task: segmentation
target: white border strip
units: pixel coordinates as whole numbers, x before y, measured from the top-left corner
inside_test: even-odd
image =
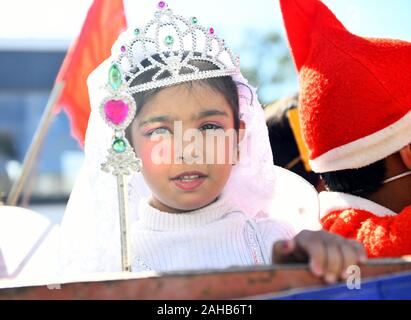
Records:
[[[319,194],[320,208],[320,218],[322,218],[333,211],[351,209],[365,210],[375,215],[380,217],[387,216],[394,216],[397,214],[389,209],[385,207],[367,199],[356,196],[350,194],[338,192],[322,192]]]
[[[368,165],[385,158],[390,155],[398,151],[411,142],[411,110],[405,116],[393,124],[373,134],[333,149],[314,159],[309,161],[313,171],[318,173],[348,169],[360,168]]]

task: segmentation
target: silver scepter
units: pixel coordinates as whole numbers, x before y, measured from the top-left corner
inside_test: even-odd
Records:
[[[112,146],[108,151],[109,154],[106,162],[101,167],[103,171],[110,172],[116,176],[117,182],[117,187],[119,211],[120,232],[121,250],[122,271],[130,272],[132,271],[131,264],[131,249],[128,218],[128,187],[127,176],[133,171],[139,172],[142,167],[141,159],[137,158],[132,148],[126,139],[122,137],[115,137]]]

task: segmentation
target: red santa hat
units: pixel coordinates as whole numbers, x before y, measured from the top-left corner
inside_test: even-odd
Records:
[[[280,0],[281,8],[291,50],[300,80],[300,118],[303,136],[309,150],[310,165],[315,172],[326,172],[363,167],[389,156],[411,142],[411,43],[398,40],[366,38],[357,36],[349,32],[326,6],[318,0]]]

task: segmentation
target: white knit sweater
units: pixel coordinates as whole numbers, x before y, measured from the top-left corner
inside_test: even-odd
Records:
[[[150,206],[148,198],[140,201],[139,212],[140,220],[133,225],[133,271],[151,270],[156,271],[169,271],[203,269],[224,268],[232,266],[247,266],[257,264],[271,264],[272,247],[273,243],[279,240],[292,238],[295,234],[291,227],[285,223],[271,219],[262,219],[256,220],[248,218],[244,213],[238,210],[225,199],[220,199],[205,207],[191,212],[178,214],[162,212]]]

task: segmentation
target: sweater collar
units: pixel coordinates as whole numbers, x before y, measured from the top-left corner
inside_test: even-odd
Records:
[[[397,214],[389,209],[385,207],[367,199],[356,196],[350,194],[338,192],[330,192],[326,191],[319,194],[320,204],[320,218],[322,218],[332,211],[351,209],[365,210],[377,216],[393,216]]]
[[[199,209],[182,213],[172,213],[161,211],[151,206],[149,202],[150,202],[151,197],[141,199],[139,205],[140,221],[143,227],[150,230],[163,231],[173,231],[190,229],[203,226],[223,218],[226,214],[235,210],[234,206],[230,203],[228,199],[220,196],[216,201],[206,206]]]

